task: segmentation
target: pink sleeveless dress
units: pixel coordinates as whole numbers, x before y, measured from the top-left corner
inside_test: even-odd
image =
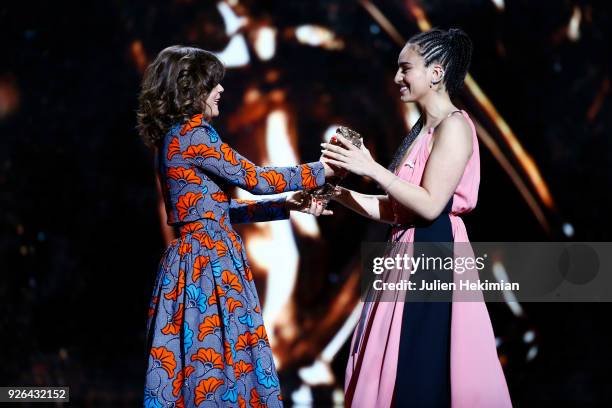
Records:
[[[499,408],[512,406],[504,374],[498,359],[493,331],[486,305],[483,301],[452,302],[450,323],[450,405],[454,408]],[[394,397],[398,362],[398,355],[401,339],[404,302],[372,302],[364,304],[360,323],[352,338],[351,351],[346,369],[345,390],[345,406],[356,408],[385,408],[397,405]],[[476,206],[480,176],[480,165],[478,141],[474,125],[466,112],[460,111],[470,124],[472,131],[473,151],[454,194],[449,213],[442,215],[449,217],[454,242],[469,242],[465,226],[460,215],[470,211]],[[417,139],[414,146],[395,174],[414,185],[420,185],[429,154],[428,145],[433,134],[433,128],[428,133]],[[393,228],[392,239],[402,242],[414,242],[415,228],[404,229]],[[392,199],[394,211],[397,216],[401,215],[402,207]]]

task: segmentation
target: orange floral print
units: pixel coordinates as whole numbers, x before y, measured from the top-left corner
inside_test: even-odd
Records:
[[[253,371],[253,365],[251,364],[246,363],[242,360],[241,360],[236,363],[236,364],[234,368],[235,376],[238,380],[241,376]]]
[[[234,313],[235,309],[243,306],[243,303],[238,300],[235,299],[230,297],[227,300],[226,306],[230,313]]]
[[[159,296],[154,296],[152,300],[152,303],[150,307],[148,312],[148,316],[149,318],[153,316],[155,312],[155,307],[157,304],[159,300]]]
[[[224,351],[225,359],[229,365],[234,365],[232,351],[230,345],[228,341],[225,341],[224,344]]]
[[[302,184],[304,189],[314,188],[317,187],[316,177],[312,174],[312,168],[305,164],[300,165],[301,171]]]
[[[184,305],[181,303],[176,311],[173,315],[171,320],[167,324],[161,331],[164,334],[170,334],[174,335],[178,334],[182,325],[183,321],[184,313],[183,314]]]
[[[236,234],[232,232],[228,232],[228,235],[233,245],[238,252],[241,252],[242,248],[242,246],[238,240]]]
[[[198,231],[204,228],[203,224],[200,222],[194,222],[186,224],[181,228],[181,235],[185,235],[189,233],[194,233],[192,232]]]
[[[226,292],[225,291],[220,285],[216,285],[215,288],[215,295],[218,297],[224,297],[226,296]]]
[[[230,228],[225,225],[226,218],[226,214],[224,214],[219,221],[221,228],[227,232],[229,229]]]
[[[269,345],[269,343],[266,331],[264,326],[260,325],[255,329],[255,333],[252,334],[251,338],[251,342],[252,346],[254,346],[259,345],[261,349],[261,347]]]
[[[176,205],[179,215],[179,220],[182,221],[193,211],[191,210],[195,211],[197,204],[202,197],[202,193],[187,192],[185,195],[179,196],[177,205]]]
[[[213,377],[211,377],[201,381],[198,385],[195,390],[195,397],[194,401],[196,405],[200,405],[204,401],[209,400],[214,398],[214,392],[218,389],[220,385],[224,384],[224,380]]]
[[[159,361],[159,366],[165,370],[168,375],[168,379],[174,377],[174,371],[176,367],[176,362],[175,357],[172,351],[168,350],[165,346],[161,346],[152,348],[150,354],[154,360]]]
[[[270,186],[274,188],[274,192],[279,193],[284,191],[287,185],[283,175],[274,170],[269,170],[269,171],[261,173],[261,176],[267,181]]]
[[[211,198],[215,201],[222,203],[223,202],[228,202],[229,200],[228,196],[222,191],[218,191],[218,192],[211,194]]]
[[[201,184],[201,178],[197,176],[194,170],[183,167],[172,167],[168,169],[167,176],[168,178],[173,179],[177,181],[183,181],[186,183]]]
[[[317,167],[301,166],[259,168],[230,148],[200,114],[188,121],[172,128],[166,138],[165,151],[159,155],[159,183],[162,188],[169,225],[180,229],[180,237],[172,240],[161,262],[148,312],[147,325],[150,349],[144,399],[146,405],[185,407],[211,405],[242,407],[252,406],[265,407],[267,403],[278,405],[279,388],[270,347],[263,323],[254,280],[254,273],[247,262],[244,244],[231,223],[253,222],[287,218],[283,200],[233,200],[228,186],[237,185],[258,193],[275,193],[287,190],[289,185],[298,189],[315,185],[317,177],[312,174]]]
[[[180,131],[180,135],[183,136],[194,128],[200,126],[201,126],[203,118],[203,114],[196,114],[184,125],[182,127]]]
[[[207,256],[200,255],[196,257],[196,258],[193,265],[192,280],[193,282],[197,282],[199,279],[203,270],[209,262],[210,258]]]
[[[204,320],[199,326],[199,330],[198,339],[201,341],[207,336],[211,334],[215,334],[216,330],[220,332],[221,326],[219,316],[215,314],[207,317]]]
[[[237,165],[238,163],[235,152],[232,149],[228,144],[224,143],[222,143],[220,148],[223,155],[224,160],[232,164],[233,165]]]
[[[240,292],[242,291],[242,286],[237,276],[229,271],[230,270],[224,270],[222,273],[222,281],[223,285]]]
[[[248,189],[253,189],[258,183],[256,176],[256,173],[255,166],[251,163],[243,159],[241,159],[241,166],[245,171],[245,183]]]
[[[204,364],[205,367],[208,367],[208,369],[218,368],[222,369],[224,367],[222,359],[221,354],[217,353],[214,348],[199,348],[197,353],[192,356],[191,361],[199,361]]]
[[[167,158],[169,160],[171,160],[173,156],[180,153],[180,143],[178,137],[174,137],[171,141],[168,147]]]
[[[252,408],[267,408],[267,404],[263,403],[260,398],[259,394],[255,388],[251,388],[251,398],[249,402],[251,407]]]
[[[208,146],[205,144],[201,144],[197,145],[192,145],[187,148],[187,150],[182,153],[182,157],[186,160],[191,159],[198,159],[196,158],[206,159],[212,157],[212,158],[221,159],[221,154],[212,146]]]
[[[235,199],[233,200],[239,204],[243,204],[250,205],[256,204],[258,202],[256,200],[240,199]]]
[[[191,252],[191,244],[187,242],[184,241],[180,243],[178,254],[181,256]]]
[[[215,247],[215,243],[207,232],[199,232],[194,234],[193,233],[193,238],[198,240],[199,241],[201,246],[206,248],[210,250],[211,249]]]
[[[235,345],[235,348],[237,351],[242,350],[246,350],[251,348],[250,340],[251,336],[251,332],[246,332],[244,333],[239,335],[237,341]]]
[[[253,277],[251,269],[249,266],[246,266],[245,268],[244,275],[246,280],[251,281],[252,281]]]
[[[186,366],[184,370],[179,371],[176,378],[173,382],[173,389],[172,394],[176,397],[179,395],[180,391],[183,386],[185,378],[189,377],[190,374],[196,370],[193,366]]]
[[[184,270],[179,270],[177,283],[173,289],[173,290],[165,294],[164,296],[166,299],[176,301],[178,297],[182,292],[185,285],[185,274]]]
[[[212,220],[216,220],[216,218],[214,212],[210,211],[208,211],[203,214],[203,218]]]
[[[222,241],[220,240],[215,242],[215,247],[217,251],[217,253],[220,258],[225,257],[228,250],[228,249],[227,245]]]

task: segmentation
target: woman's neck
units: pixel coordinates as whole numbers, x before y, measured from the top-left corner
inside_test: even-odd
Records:
[[[421,101],[417,102],[419,108],[424,120],[424,128],[427,129],[435,127],[451,112],[457,109],[451,101],[447,93],[445,92],[436,93],[432,92]]]

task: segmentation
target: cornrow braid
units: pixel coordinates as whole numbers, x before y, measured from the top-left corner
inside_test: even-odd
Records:
[[[417,52],[423,57],[425,67],[436,61],[440,63],[445,71],[443,81],[449,96],[453,96],[462,86],[471,61],[473,45],[468,35],[460,29],[452,28],[447,31],[438,28],[417,34],[410,38],[407,44],[417,45]],[[396,151],[388,168],[392,172],[396,171],[406,153],[422,129],[423,125],[423,119],[421,116],[404,138]]]
[[[449,29],[448,31],[436,28],[428,31],[417,34],[410,38],[408,43],[418,46],[418,53],[423,57],[425,67],[429,66],[432,62],[437,62],[441,64],[445,72],[443,78],[443,82],[449,95],[452,96],[461,88],[470,65],[473,47],[472,42],[467,34],[460,29],[454,28]]]
[[[400,145],[396,151],[388,168],[389,171],[394,172],[396,171],[409,148],[423,128],[423,119],[421,115],[418,120],[412,127],[408,134],[404,137]]]

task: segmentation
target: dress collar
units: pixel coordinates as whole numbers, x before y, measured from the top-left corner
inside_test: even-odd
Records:
[[[204,127],[208,127],[212,128],[211,124],[205,119],[202,113],[199,113],[192,116],[187,122],[182,124],[180,123],[174,126],[173,131],[178,130],[180,135],[182,136],[193,129],[200,126]]]

